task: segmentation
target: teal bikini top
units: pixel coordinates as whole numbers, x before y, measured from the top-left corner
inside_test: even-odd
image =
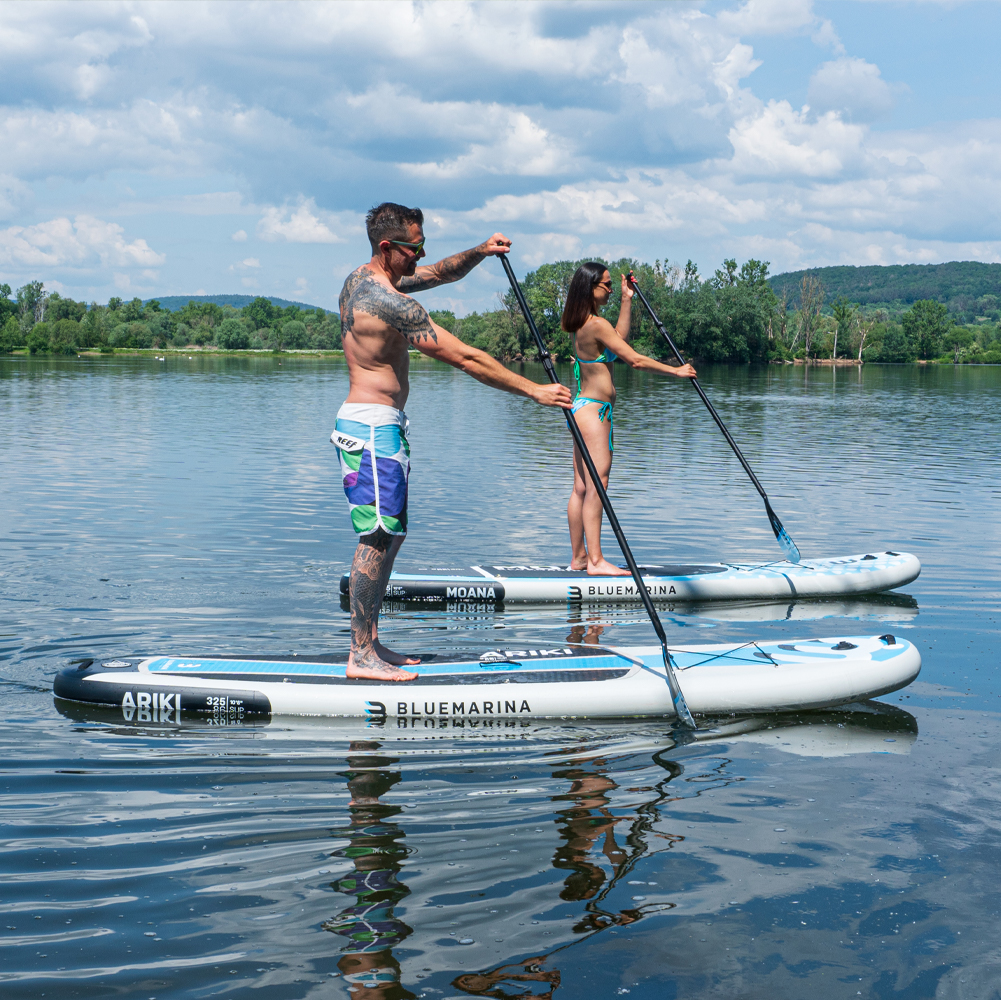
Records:
[[[617,356],[612,350],[606,347],[598,357],[594,359],[581,359],[578,354],[576,348],[576,334],[572,334],[575,357],[573,371],[577,387],[578,395],[582,390],[580,372],[580,364],[610,363],[615,361]]]

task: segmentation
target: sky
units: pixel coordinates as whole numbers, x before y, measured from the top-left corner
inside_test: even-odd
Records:
[[[497,230],[510,237],[519,275],[545,261],[593,256],[694,262],[708,275],[726,258],[768,260],[773,273],[823,265],[1001,261],[1001,58],[1001,2],[748,0],[743,2],[549,2],[53,3],[0,2],[0,280],[15,288],[31,279],[79,300],[226,293],[268,294],[334,308],[345,275],[369,258],[363,214],[385,199],[423,208],[430,260],[476,245]],[[428,308],[491,309],[505,284],[499,264],[488,259],[463,281],[420,296]]]

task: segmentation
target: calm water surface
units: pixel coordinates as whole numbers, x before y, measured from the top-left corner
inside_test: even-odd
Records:
[[[849,710],[724,724],[694,741],[661,722],[509,722],[478,730],[399,730],[336,722],[158,730],[53,703],[51,677],[76,656],[150,653],[337,651],[348,643],[337,585],[355,547],[328,435],[347,384],[341,361],[258,358],[0,360],[0,853],[0,993],[5,997],[615,997],[1001,997],[997,944],[1001,834],[1001,690],[997,682],[1001,556],[1001,370],[996,368],[706,369],[703,381],[806,557],[897,548],[919,554],[925,572],[902,594],[851,602],[661,609],[671,641],[734,641],[906,630],[925,656],[921,678],[907,690]],[[571,479],[563,419],[428,362],[414,364],[411,530],[399,566],[567,559],[564,510]],[[763,507],[694,394],[682,384],[617,369],[616,452],[611,495],[640,560],[777,559]],[[636,608],[605,606],[497,609],[459,604],[446,611],[391,609],[382,631],[398,648],[484,650],[504,641],[650,642],[653,632]]]

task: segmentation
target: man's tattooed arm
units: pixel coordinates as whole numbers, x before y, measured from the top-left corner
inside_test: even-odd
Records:
[[[345,284],[341,297],[341,312],[342,328],[349,331],[353,328],[355,311],[366,313],[376,317],[395,329],[414,347],[428,341],[438,342],[427,311],[418,302],[388,288],[362,269],[353,273]]]
[[[481,248],[477,247],[469,250],[454,254],[432,265],[418,267],[414,275],[402,278],[399,285],[400,291],[407,293],[417,292],[461,279],[488,256]]]

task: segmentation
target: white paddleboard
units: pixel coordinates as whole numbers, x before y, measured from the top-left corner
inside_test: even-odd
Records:
[[[255,717],[284,716],[351,717],[394,721],[398,727],[423,726],[431,720],[462,728],[529,718],[573,718],[670,717],[674,712],[659,646],[605,648],[571,644],[545,648],[492,649],[471,660],[467,654],[430,656],[416,668],[421,676],[409,683],[347,679],[344,656],[251,657],[222,656],[194,657],[156,656],[87,661],[58,673],[53,687],[56,698],[118,708],[127,722],[179,723],[185,713],[215,718],[222,725]],[[904,687],[918,675],[921,661],[916,646],[902,639],[888,635],[671,647],[678,679],[692,713],[704,715],[773,712],[830,707],[871,698]]]
[[[916,579],[921,569],[919,559],[912,554],[890,551],[805,560],[796,565],[785,561],[765,563],[713,563],[640,567],[648,593],[658,601],[773,600],[834,597],[874,593],[900,587]],[[582,602],[640,602],[639,592],[632,577],[592,577],[564,566],[519,564],[426,569],[391,574],[385,597],[396,600],[433,602]],[[340,585],[342,596],[349,592],[349,576],[343,575]]]

